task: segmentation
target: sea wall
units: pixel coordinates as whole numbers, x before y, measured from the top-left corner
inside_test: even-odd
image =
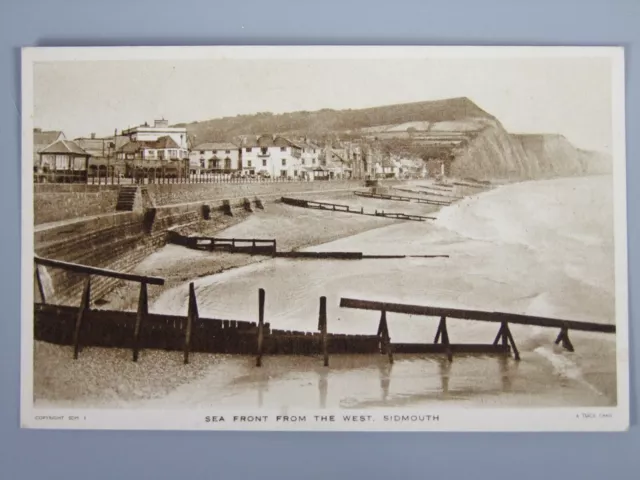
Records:
[[[95,218],[81,219],[74,223],[36,228],[34,236],[35,252],[38,256],[116,270],[123,272],[130,272],[145,258],[166,244],[168,228],[183,226],[197,227],[199,223],[228,225],[233,218],[223,212],[223,202],[210,202],[209,220],[204,220],[202,203],[148,209],[143,212],[122,212]],[[84,276],[55,268],[39,267],[43,281],[48,302],[71,305],[78,305]],[[99,299],[122,282],[108,277],[93,276],[92,281],[92,299]],[[231,202],[232,212],[244,212],[243,202]],[[33,285],[35,298],[39,301],[39,294]]]
[[[309,194],[336,191],[349,191],[363,186],[363,181],[354,180],[336,181],[253,182],[243,183],[174,183],[145,185],[151,201],[157,206],[196,202],[202,202],[226,199],[235,199],[258,196],[267,200],[287,194]],[[119,185],[109,185],[35,184],[34,189],[34,212],[36,225],[115,212],[119,188]]]
[[[165,205],[189,202],[205,201],[215,199],[232,199],[257,196],[261,197],[278,196],[285,194],[350,190],[364,186],[363,181],[352,180],[354,181],[272,182],[239,183],[185,184],[155,184],[147,186],[149,192],[155,200],[156,205]]]
[[[70,219],[92,216],[115,211],[118,195],[118,186],[77,185],[51,184],[36,184],[34,191],[34,221],[36,225]]]

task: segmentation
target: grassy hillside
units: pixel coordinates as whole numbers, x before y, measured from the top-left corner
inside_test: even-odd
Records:
[[[289,133],[308,136],[314,138],[323,137],[333,132],[343,132],[381,125],[390,125],[415,121],[430,122],[454,122],[476,118],[495,119],[466,97],[450,99],[391,105],[357,110],[335,110],[327,109],[311,112],[303,111],[280,114],[258,113],[251,115],[242,115],[176,125],[186,127],[189,135],[196,137],[196,143],[211,141],[232,141],[240,135],[246,134],[279,133]]]

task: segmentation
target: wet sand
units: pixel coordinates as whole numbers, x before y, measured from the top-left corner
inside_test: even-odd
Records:
[[[131,351],[118,349],[84,348],[77,361],[72,359],[71,348],[35,341],[34,356],[34,396],[38,405],[63,406],[71,404],[97,407],[106,405],[110,407],[127,406],[130,402],[163,397],[177,387],[203,378],[217,362],[225,361],[225,370],[238,361],[218,355],[194,354],[192,362],[184,367],[181,352],[143,351],[139,363],[131,362]],[[317,245],[393,224],[399,220],[312,210],[275,203],[266,205],[265,209],[224,224],[216,223],[199,231],[203,236],[276,238],[280,250],[295,250]],[[270,259],[272,257],[191,250],[178,245],[168,245],[148,257],[135,268],[134,273],[164,277],[166,282],[164,286],[149,286],[150,305],[164,292],[187,281]],[[135,310],[139,291],[123,285],[104,297],[97,308]],[[358,198],[349,194],[321,200],[352,204]],[[234,382],[232,371],[229,379]],[[369,207],[376,205],[375,199]]]
[[[299,249],[332,241],[374,229],[397,223],[397,220],[342,213],[335,213],[289,206],[279,203],[267,204],[264,211],[260,210],[228,225],[213,224],[208,227],[205,223],[199,233],[204,236],[214,236],[232,238],[254,238],[276,239],[279,250],[286,251]],[[149,299],[151,304],[162,292],[187,281],[270,259],[266,256],[199,251],[176,245],[168,244],[157,252],[153,253],[138,265],[133,272],[141,275],[158,276],[165,279],[165,286],[149,286]],[[127,286],[116,289],[102,299],[99,309],[136,309],[138,293]],[[348,195],[333,197],[322,201],[353,205],[359,204],[358,197]],[[374,199],[367,209],[373,209],[378,203]],[[417,208],[419,212],[433,211],[432,208]]]
[[[193,353],[191,365],[183,366],[181,352],[143,351],[138,364],[131,363],[131,351],[93,348],[84,350],[77,361],[71,360],[71,348],[42,344],[36,346],[35,394],[37,405],[58,407],[163,408],[314,408],[373,409],[383,407],[414,408],[446,402],[447,406],[497,407],[604,406],[616,404],[616,339],[578,332],[571,334],[578,351],[570,353],[553,344],[556,333],[514,325],[512,330],[522,354],[522,361],[488,356],[455,356],[452,364],[441,356],[417,355],[397,355],[392,366],[384,355],[331,355],[329,369],[322,367],[321,357],[267,356],[258,370],[252,357]],[[395,230],[403,231],[403,248],[417,249],[415,253],[425,253],[423,226],[386,219],[312,210],[276,204],[214,234],[219,236],[277,238],[279,249],[303,249],[344,238],[336,247],[351,245],[351,235],[368,232],[358,237],[362,247],[389,249],[396,240]],[[137,272],[167,277],[167,286],[152,293],[153,299],[179,285],[177,296],[163,307],[184,311],[184,282],[219,271],[273,259],[266,257],[193,251],[170,244],[138,265]],[[460,284],[458,274],[449,286],[440,270],[452,266],[427,261],[431,280],[441,289],[422,288],[445,296],[451,304],[456,295],[478,291],[478,286]],[[246,307],[217,288],[209,296],[197,289],[202,314],[213,308],[215,314],[228,305],[236,315]],[[451,322],[450,335],[458,341],[491,341],[495,333],[473,323]],[[472,265],[478,275],[483,269],[516,276],[507,280],[517,286],[521,268],[510,273],[501,262],[505,246],[500,256],[479,255]],[[471,240],[454,241],[431,241],[428,253],[457,252],[469,270]],[[417,338],[432,340],[435,326],[427,322],[406,330],[399,319],[392,319],[393,337],[398,341],[403,332]],[[388,209],[392,202],[341,196],[321,200],[373,209],[382,204]],[[516,290],[485,284],[495,303],[521,296]],[[382,289],[387,284],[380,280],[390,273],[375,264],[366,279]],[[282,278],[282,288],[308,287],[309,277],[303,267],[300,281]],[[434,206],[398,202],[399,211],[408,206],[416,213],[432,213]],[[253,286],[258,276],[239,270],[237,275]],[[340,317],[332,314],[332,330],[341,331]],[[288,312],[297,327],[303,315],[296,310]],[[278,304],[278,292],[271,288],[267,302]],[[230,279],[228,289],[235,290],[240,279]],[[365,323],[375,330],[376,322],[367,316]],[[316,317],[303,308],[313,327]],[[330,262],[321,262],[315,268],[328,269]],[[349,263],[334,262],[337,268],[349,268]],[[555,308],[576,308],[566,301]],[[491,242],[480,242],[476,247],[490,248]],[[348,274],[336,271],[331,280]],[[533,309],[529,295],[523,301]],[[283,315],[279,309],[268,317]],[[135,291],[129,306],[135,307]],[[550,288],[546,280],[539,285]]]

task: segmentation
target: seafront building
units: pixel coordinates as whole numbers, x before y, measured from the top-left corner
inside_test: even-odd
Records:
[[[247,175],[255,175],[272,178],[276,177],[293,179],[301,177],[303,172],[302,155],[303,146],[282,136],[265,134],[258,137],[242,137],[241,156],[242,174]]]
[[[122,130],[122,135],[130,140],[116,150],[116,158],[125,162],[125,176],[162,177],[168,176],[173,177],[186,175],[189,167],[189,156],[187,132],[185,127],[168,127],[168,120],[155,120],[153,127],[146,124]]]
[[[61,138],[43,149],[38,153],[40,157],[39,163],[41,172],[47,176],[47,181],[64,182],[86,182],[88,173],[88,165],[90,154],[81,148],[78,144],[71,140]]]
[[[221,173],[226,174],[238,172],[241,168],[241,152],[240,147],[232,143],[221,142],[217,143],[204,143],[196,145],[189,154],[189,163],[191,174],[216,173]]]

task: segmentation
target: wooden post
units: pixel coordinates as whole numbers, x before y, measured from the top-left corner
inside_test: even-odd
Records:
[[[442,344],[446,346],[446,351],[448,360],[451,361],[453,360],[452,351],[450,346],[450,342],[446,322],[446,316],[441,316],[438,328],[434,341],[437,345],[439,339]]]
[[[35,270],[34,268],[36,282],[41,299],[41,304],[46,304],[46,299],[44,289],[41,278],[40,273],[39,266],[35,264]]]
[[[90,307],[90,294],[91,286],[90,277],[91,276],[87,275],[81,299],[81,301],[76,321],[73,339],[74,351],[73,356],[74,360],[78,358],[80,336],[80,332],[82,325],[82,323]]]
[[[258,330],[257,349],[257,353],[256,366],[261,368],[262,364],[263,346],[264,338],[263,340],[264,332],[264,315],[265,293],[264,289],[260,288],[259,291],[259,313]]]
[[[137,362],[139,355],[139,342],[140,330],[142,323],[144,319],[148,314],[148,305],[147,282],[141,282],[139,298],[138,307],[135,326],[134,332],[133,345],[133,361]]]
[[[493,342],[494,347],[495,346],[498,345],[501,339],[503,339],[504,335],[504,330],[505,322],[501,322],[501,325],[495,338]]]
[[[326,303],[326,299],[325,295],[320,297],[319,320],[319,329],[321,333],[323,354],[324,358],[324,366],[327,367],[329,366],[328,348],[327,340],[327,324]]]
[[[192,281],[189,285],[189,299],[187,321],[185,332],[184,357],[184,363],[189,364],[190,343],[193,325],[194,322],[198,320],[199,317],[194,284]]]
[[[496,337],[494,340],[493,345],[498,345],[502,340],[502,345],[506,347],[510,345],[513,350],[515,360],[520,361],[520,355],[508,325],[509,322],[503,321],[498,332]]]
[[[566,327],[562,327],[560,332],[558,336],[555,341],[555,344],[560,344],[558,343],[562,342],[562,347],[571,352],[575,351],[573,346],[569,338],[568,333],[568,328]]]
[[[390,363],[393,363],[393,355],[391,345],[390,338],[386,316],[386,311],[382,309],[381,316],[377,336],[382,337],[381,341],[383,349],[382,353],[386,353],[388,355]]]
[[[505,322],[505,337],[507,337],[509,341],[514,352],[514,357],[516,361],[520,361],[520,355],[512,335],[508,326],[508,323]]]

